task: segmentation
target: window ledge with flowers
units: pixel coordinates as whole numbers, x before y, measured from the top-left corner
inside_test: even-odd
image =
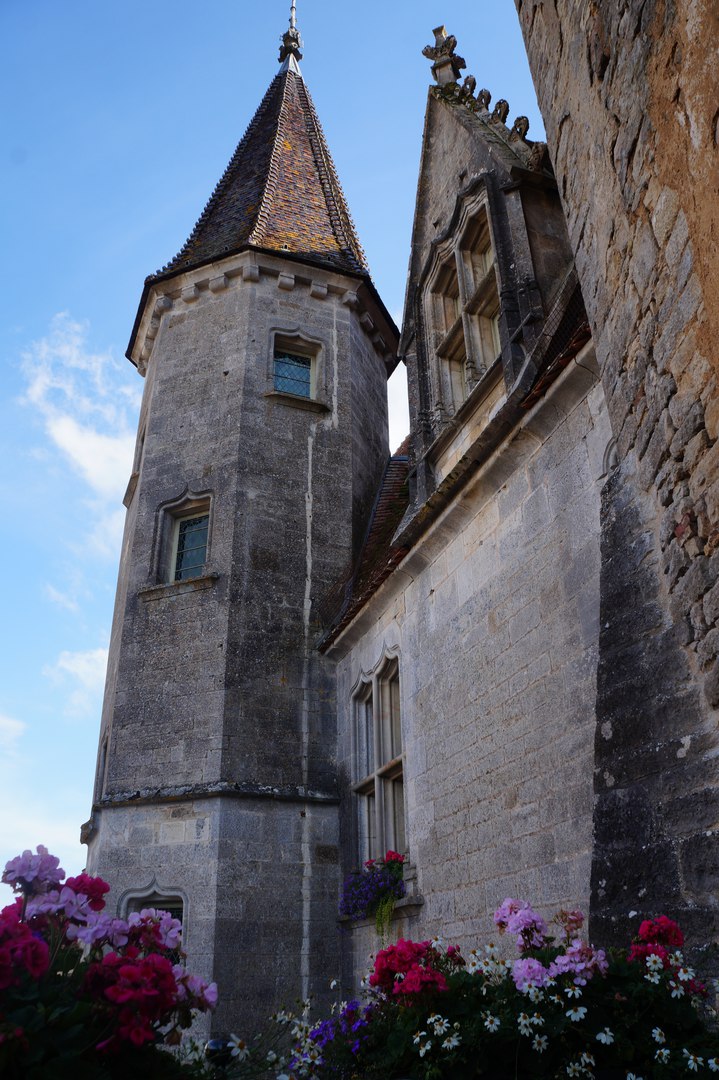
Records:
[[[359,927],[374,925],[379,936],[384,939],[387,935],[393,919],[412,914],[423,905],[424,901],[417,889],[417,871],[404,856],[389,849],[382,858],[367,860],[359,871],[354,872],[345,880],[339,907],[339,922]]]

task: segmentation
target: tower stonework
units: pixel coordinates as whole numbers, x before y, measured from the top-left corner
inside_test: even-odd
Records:
[[[91,869],[110,880],[119,914],[150,904],[182,907],[188,965],[224,987],[214,1030],[263,1019],[274,1008],[325,988],[325,972],[334,966],[339,857],[335,695],[331,662],[314,650],[320,597],[349,569],[358,553],[387,457],[386,380],[396,345],[396,330],[373,287],[313,107],[297,65],[298,40],[287,34],[280,69],[187,244],[167,268],[147,281],[128,355],[146,378],[134,469],[125,502],[128,507],[105,698],[94,806],[87,830]]]

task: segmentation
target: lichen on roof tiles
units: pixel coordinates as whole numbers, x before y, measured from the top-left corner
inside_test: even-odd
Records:
[[[286,67],[275,76],[196,225],[180,252],[155,276],[201,265],[248,246],[288,252],[341,270],[369,274],[366,259],[355,230],[313,102],[299,71]]]

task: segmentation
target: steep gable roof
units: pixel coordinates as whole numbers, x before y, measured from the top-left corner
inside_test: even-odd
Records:
[[[286,252],[345,271],[368,274],[368,268],[311,98],[296,64],[285,64],[271,83],[248,128],[186,243],[175,257],[153,278],[198,266],[248,246]]]
[[[491,114],[488,108],[489,93],[482,90],[480,101],[453,84],[429,87],[412,232],[408,281],[408,289],[419,280],[431,247],[449,224],[458,207],[461,188],[466,187],[476,178],[491,175],[501,183],[512,182],[515,174],[531,172],[551,178],[551,168],[546,152],[546,143],[527,140],[521,116],[510,130],[504,122],[506,102],[500,101]],[[446,184],[448,159],[452,161],[462,178],[457,184]],[[405,299],[405,337],[410,327],[412,316],[409,291]]]

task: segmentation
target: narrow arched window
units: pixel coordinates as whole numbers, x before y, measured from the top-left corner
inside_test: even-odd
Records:
[[[407,850],[404,798],[399,666],[398,659],[391,659],[384,664],[371,682],[363,683],[355,694],[353,702],[354,724],[354,777],[353,790],[356,798],[358,854],[361,861],[382,856],[390,849],[403,853]]]

